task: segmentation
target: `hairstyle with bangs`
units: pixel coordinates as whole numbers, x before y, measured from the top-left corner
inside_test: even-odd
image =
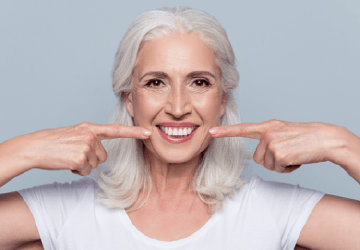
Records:
[[[216,56],[218,65],[221,71],[222,90],[227,94],[226,110],[220,121],[220,126],[236,124],[240,123],[240,118],[238,108],[234,99],[233,92],[239,81],[239,74],[236,68],[236,62],[234,53],[225,31],[214,17],[204,12],[185,7],[176,7],[174,8],[164,8],[146,12],[135,19],[121,41],[115,57],[113,72],[113,90],[119,101],[115,109],[111,122],[130,126],[134,125],[133,120],[126,108],[125,97],[131,90],[132,80],[132,73],[135,65],[138,52],[146,41],[174,32],[193,33],[198,35],[212,50]],[[133,210],[138,209],[147,201],[152,188],[152,181],[150,171],[144,160],[143,149],[143,141],[129,138],[121,138],[107,141],[105,145],[108,153],[107,166],[100,168],[96,179],[99,186],[96,199],[109,208]],[[192,183],[192,187],[202,201],[209,205],[211,213],[221,211],[227,198],[233,196],[246,181],[240,176],[249,156],[244,149],[242,138],[235,137],[231,138],[221,138],[213,139],[205,151],[201,162],[195,173]],[[141,202],[134,204],[141,193]]]

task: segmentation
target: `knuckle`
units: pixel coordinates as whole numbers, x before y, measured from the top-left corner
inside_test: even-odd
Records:
[[[283,126],[286,124],[284,122],[276,119],[273,119],[269,120],[270,125],[273,126]]]
[[[242,134],[246,134],[248,132],[248,128],[244,126],[241,126],[237,127],[238,131]],[[227,129],[230,130],[232,129],[230,128]],[[232,131],[228,131],[230,132]]]
[[[106,162],[108,156],[106,151],[101,155],[99,157],[99,162],[102,163]]]
[[[291,165],[291,162],[290,162],[287,154],[281,152],[277,152],[275,155],[275,158],[277,162],[278,162],[280,166],[285,167]]]
[[[261,164],[261,159],[262,159],[258,154],[254,153],[253,158],[254,162],[258,164]]]
[[[281,151],[275,151],[274,153],[274,157],[277,162],[281,164],[280,165],[284,166],[284,163],[286,166],[286,159],[287,161],[286,157],[287,158],[285,154]]]
[[[87,158],[86,155],[81,153],[82,154],[79,154],[77,158],[74,161],[75,165],[77,168],[80,167],[84,166],[87,162]]]
[[[124,127],[122,125],[118,124],[117,123],[114,127],[114,132],[115,130],[117,134],[122,134],[124,131]]]
[[[89,122],[85,121],[81,123],[77,126],[82,127],[88,127],[92,124]]]
[[[265,161],[263,165],[264,167],[270,170],[273,170],[274,168],[273,164],[267,161]]]
[[[84,135],[84,140],[87,140],[85,141],[90,142],[96,140],[96,138],[95,134],[91,131],[87,130],[86,132],[85,130],[83,137]]]
[[[268,150],[269,150],[275,154],[279,152],[277,150],[278,146],[278,145],[276,141],[270,141],[268,145]]]
[[[89,144],[89,143],[84,142],[81,147],[81,151],[84,155],[85,152],[85,154],[91,152],[92,150],[90,145]]]
[[[267,141],[271,141],[277,137],[277,131],[273,129],[268,129],[270,130],[266,130],[263,136],[263,138]]]
[[[87,168],[85,169],[81,172],[82,174],[82,176],[88,176],[91,172],[91,168]]]

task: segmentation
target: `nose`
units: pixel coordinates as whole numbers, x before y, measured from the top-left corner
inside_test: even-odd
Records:
[[[164,109],[166,113],[171,115],[177,119],[179,119],[191,113],[192,112],[191,99],[185,88],[182,86],[173,86],[170,93],[169,93],[167,102],[164,108]]]

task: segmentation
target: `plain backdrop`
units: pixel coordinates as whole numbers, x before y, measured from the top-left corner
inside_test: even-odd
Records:
[[[107,123],[116,103],[111,87],[111,72],[114,55],[120,40],[134,18],[143,12],[164,6],[184,5],[205,11],[216,17],[226,30],[236,54],[241,78],[237,96],[243,122],[260,122],[271,119],[301,122],[320,121],[344,126],[359,136],[360,132],[359,104],[360,82],[360,1],[303,0],[295,1],[231,1],[227,0],[217,1],[119,1],[77,1],[1,0],[0,8],[0,142],[19,135],[47,128],[73,125],[86,121],[102,124]],[[292,174],[280,174],[268,171],[251,161],[245,175],[258,174],[264,179],[291,183],[337,195],[360,199],[360,186],[340,167],[328,162],[303,166]],[[11,191],[46,183],[71,181],[80,178],[69,171],[31,170],[11,181],[0,189],[0,193]],[[246,147],[252,151],[258,143],[254,140],[246,140]]]

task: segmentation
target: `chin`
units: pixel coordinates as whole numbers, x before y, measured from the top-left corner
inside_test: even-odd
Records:
[[[189,162],[195,159],[198,159],[201,153],[193,154],[189,154],[189,152],[186,153],[188,154],[184,154],[183,152],[177,150],[173,150],[173,152],[169,151],[165,154],[157,154],[161,161],[171,164],[180,164]]]
[[[148,151],[147,155],[151,158],[166,164],[181,164],[185,163],[190,162],[193,160],[198,160],[201,155],[202,151],[201,148],[196,149],[189,147],[181,148],[177,147],[173,148],[169,147],[164,148],[164,147],[157,148],[156,146],[151,145],[145,145],[147,151]]]

